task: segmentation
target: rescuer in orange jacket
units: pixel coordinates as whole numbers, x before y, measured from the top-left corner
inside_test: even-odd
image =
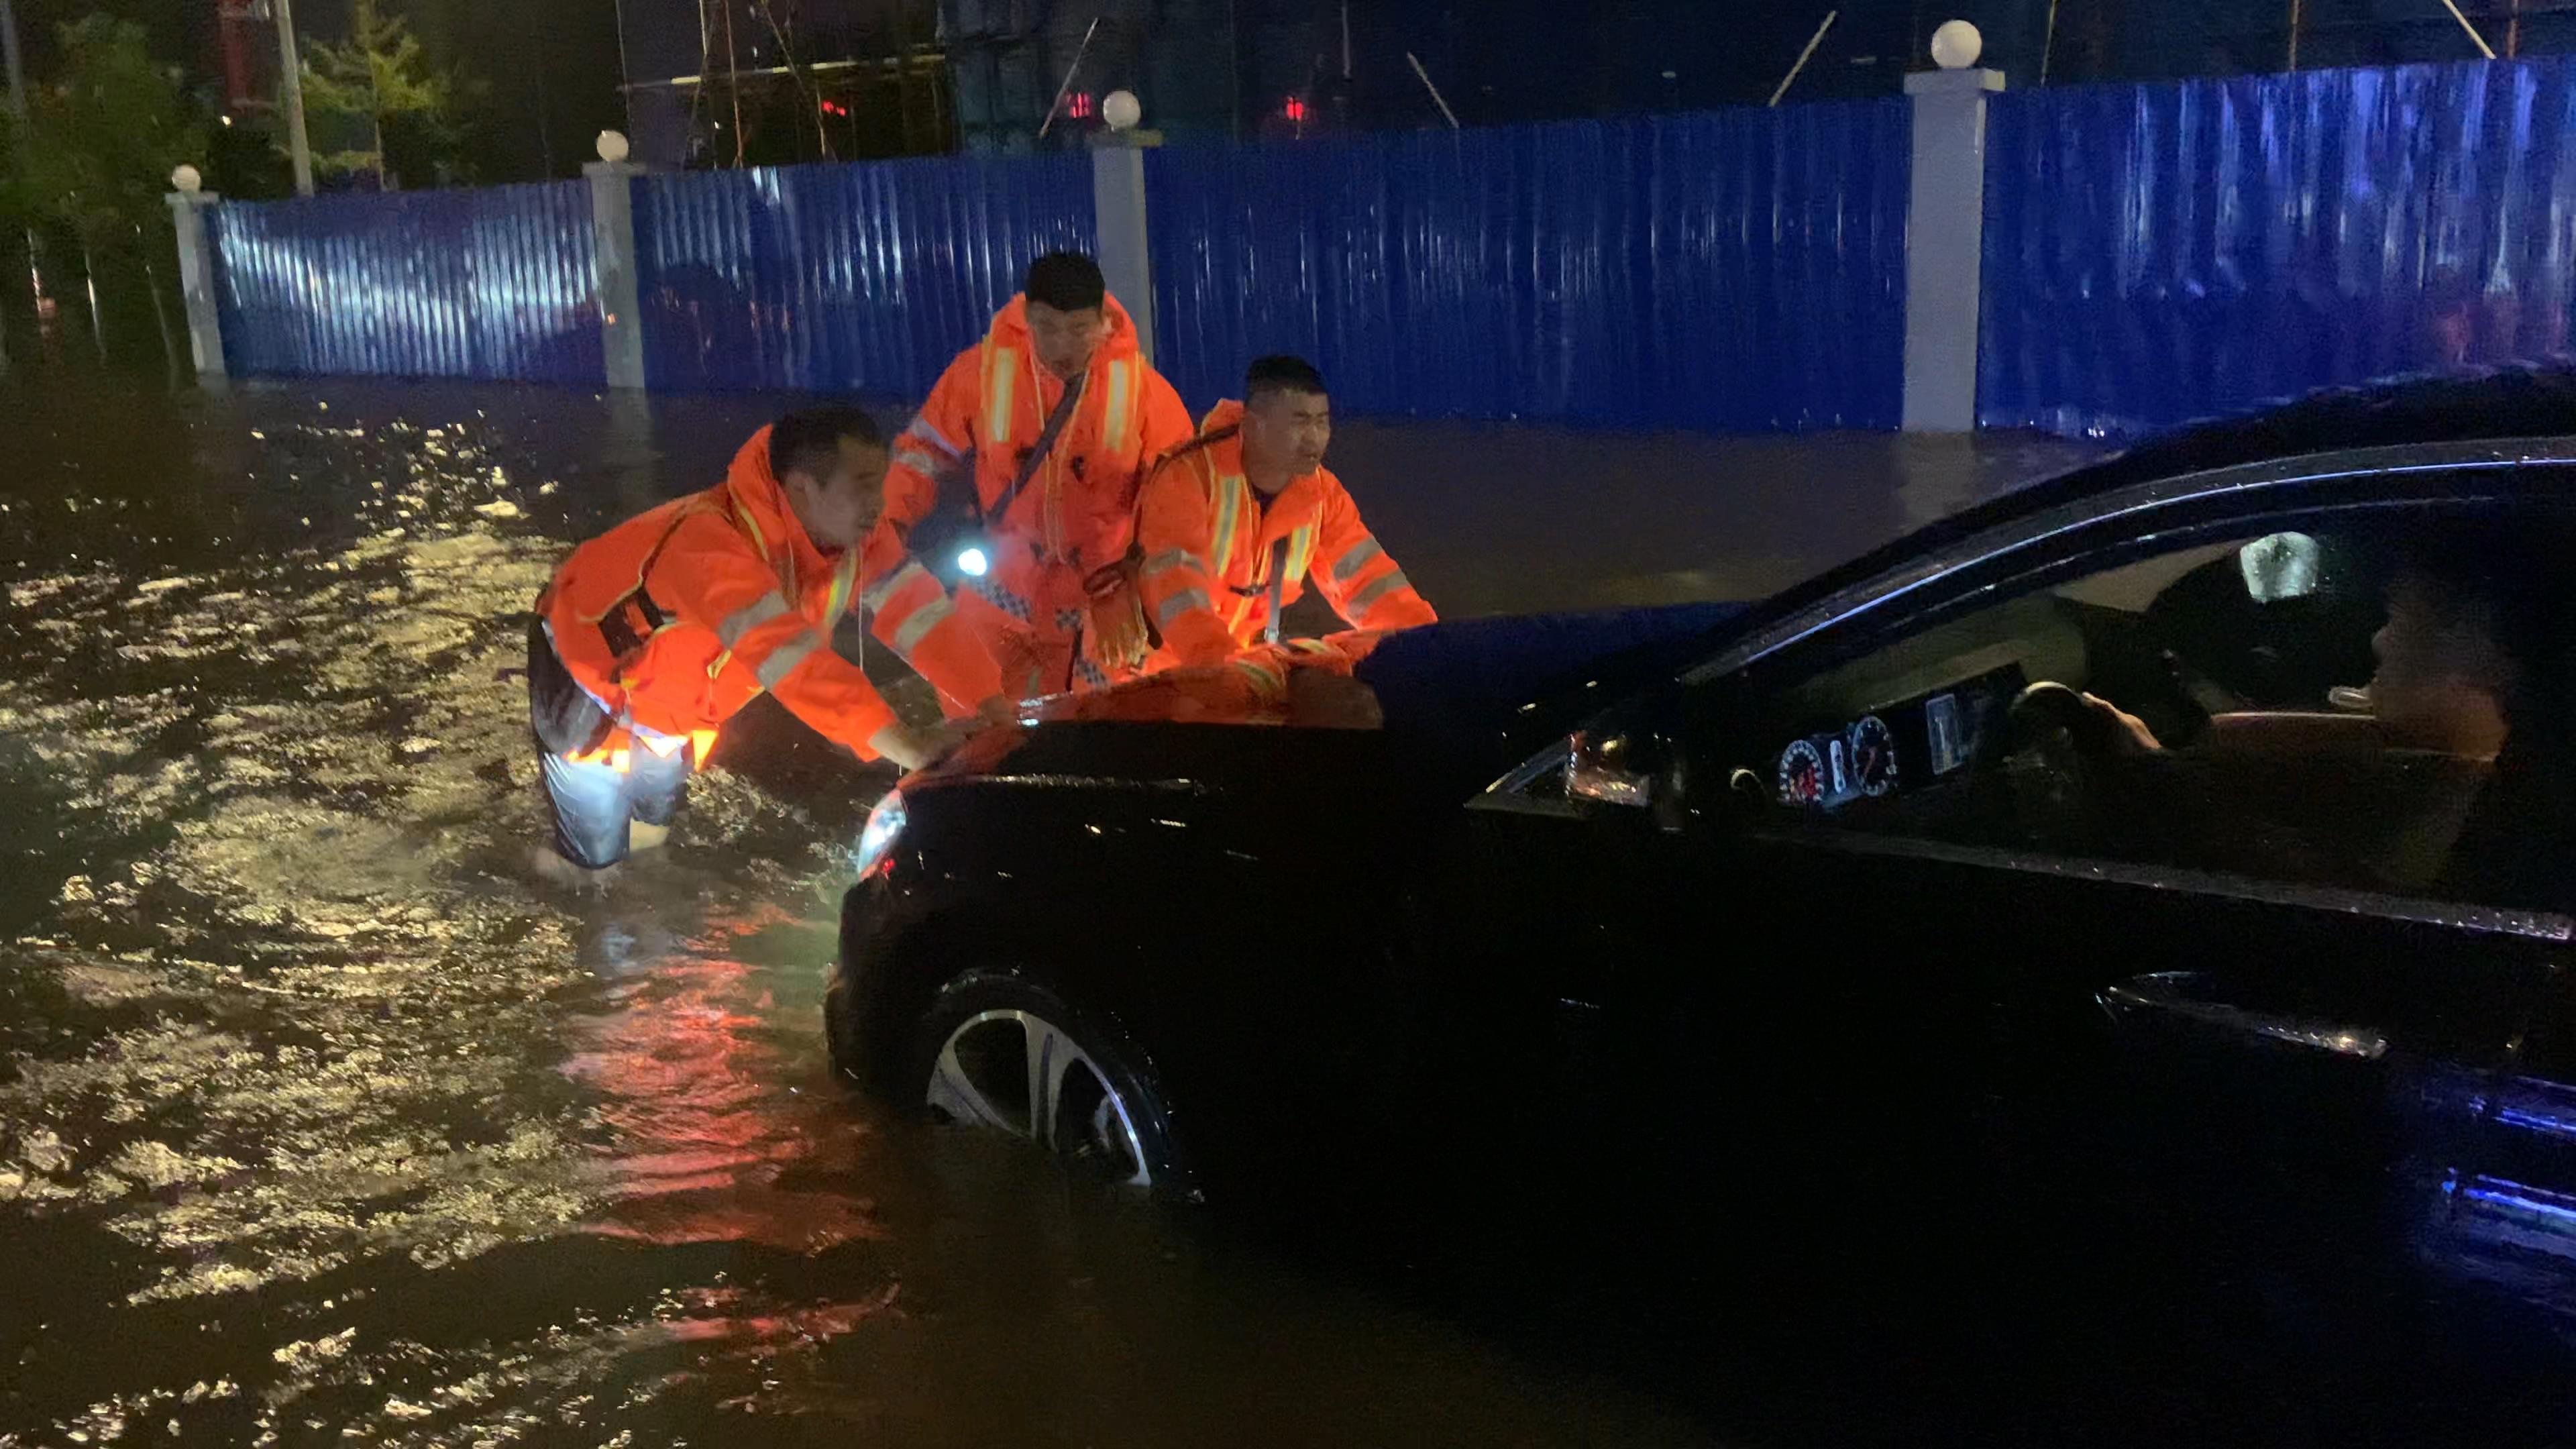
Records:
[[[1302,595],[1301,578],[1310,575],[1329,603],[1353,629],[1382,631],[1435,622],[1436,614],[1364,524],[1347,490],[1323,462],[1331,431],[1329,402],[1320,372],[1302,359],[1274,355],[1251,364],[1244,403],[1221,402],[1206,417],[1198,436],[1159,461],[1149,474],[1138,509],[1139,584],[1145,609],[1163,641],[1149,668],[1216,663],[1263,638],[1276,643],[1279,614]]]
[[[957,356],[896,444],[885,487],[885,533],[900,540],[934,510],[942,474],[964,473],[982,532],[956,595],[958,611],[985,641],[1015,698],[1097,686],[1143,656],[1142,628],[1116,622],[1136,609],[1118,568],[1132,542],[1135,495],[1145,464],[1191,436],[1188,414],[1173,389],[1139,353],[1135,327],[1088,256],[1058,252],[1031,263],[1022,294],[995,316],[985,340]],[[909,658],[907,646],[879,619],[876,633]]]
[[[933,581],[904,579],[887,556],[870,568],[861,547],[878,521],[888,454],[872,421],[854,408],[796,412],[755,434],[737,454],[722,485],[660,505],[574,550],[539,597],[530,639],[530,711],[555,818],[554,851],[574,866],[596,871],[621,861],[632,847],[660,844],[693,764],[703,763],[720,726],[764,691],[817,731],[861,755],[917,768],[938,743],[903,724],[862,673],[830,647],[833,626],[861,599],[909,645],[909,656],[944,696],[968,710],[999,693],[999,671]]]

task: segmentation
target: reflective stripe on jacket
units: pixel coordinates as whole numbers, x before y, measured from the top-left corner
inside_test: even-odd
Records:
[[[1363,522],[1347,490],[1328,468],[1298,477],[1264,509],[1244,475],[1240,435],[1243,405],[1228,400],[1209,412],[1197,439],[1157,463],[1139,497],[1138,543],[1143,556],[1139,580],[1148,616],[1164,639],[1169,663],[1212,664],[1260,641],[1269,620],[1268,596],[1272,566],[1279,564],[1282,608],[1300,598],[1308,576],[1351,628],[1380,631],[1434,622],[1437,616]]]
[[[1140,355],[1133,321],[1114,297],[1103,302],[1111,329],[1083,382],[1084,393],[1046,458],[992,528],[991,572],[976,585],[1003,612],[1039,633],[1060,632],[1059,622],[1085,603],[1084,576],[1125,556],[1132,537],[1135,491],[1145,465],[1192,434],[1187,413],[1170,384]],[[1016,298],[994,318],[986,338],[954,359],[911,424],[897,437],[887,478],[884,535],[895,539],[932,513],[943,476],[965,472],[987,515],[1001,501],[1066,386],[1037,361],[1023,298]],[[876,637],[895,643],[884,616],[879,616]],[[871,539],[871,558],[886,545]]]
[[[861,671],[834,652],[829,641],[834,623],[861,597],[862,551],[825,556],[804,533],[769,465],[769,429],[763,428],[738,451],[723,485],[658,506],[574,550],[538,603],[565,669],[623,724],[668,738],[705,740],[754,697],[766,691],[824,736],[872,758],[868,742],[896,717]],[[974,650],[945,672],[973,681],[977,657],[989,696],[999,679],[976,643],[960,629],[955,640]]]

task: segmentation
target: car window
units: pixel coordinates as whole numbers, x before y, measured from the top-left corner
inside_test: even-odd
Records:
[[[2567,562],[2564,519],[2380,517],[2369,523],[2204,539],[1947,614],[1899,639],[1771,690],[1731,768],[1731,786],[1762,815],[1906,838],[2235,873],[2279,881],[2508,905],[2561,907],[2576,847],[2576,772],[2569,771]]]

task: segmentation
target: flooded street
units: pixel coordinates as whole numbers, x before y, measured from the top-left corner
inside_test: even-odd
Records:
[[[1031,1444],[1696,1442],[1699,1425],[1624,1385],[1498,1346],[1368,1287],[1283,1265],[1007,1147],[920,1123],[842,1090],[827,1070],[818,1011],[845,849],[885,775],[786,752],[789,768],[701,776],[669,850],[601,902],[548,893],[524,867],[545,826],[520,683],[526,607],[569,542],[640,506],[705,483],[775,404],[752,398],[658,400],[654,409],[532,389],[278,385],[211,399],[37,379],[0,392],[0,1283],[0,1444]],[[1631,592],[1670,592],[1685,575],[1763,586],[1893,534],[1917,506],[1884,474],[1753,544],[1649,560]],[[1562,517],[1433,537],[1435,520],[1471,479],[1404,493],[1351,459],[1343,470],[1434,601],[1501,598],[1509,541]],[[1615,597],[1626,573],[1551,574],[1535,606]],[[2026,459],[1956,462],[1947,507]]]

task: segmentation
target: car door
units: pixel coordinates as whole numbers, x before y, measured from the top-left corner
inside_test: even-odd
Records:
[[[2412,770],[2441,785],[2456,762],[2421,763],[2420,752],[2243,758],[2209,746],[2092,763],[2095,817],[2070,836],[2054,808],[2010,819],[1933,820],[1901,811],[1775,812],[1752,827],[1798,884],[1773,885],[1780,901],[1868,903],[1843,918],[1894,970],[1931,969],[1983,1003],[1976,1029],[1952,1013],[1924,1018],[1964,1047],[1941,1102],[1976,1096],[1950,1172],[1914,1177],[1953,1190],[1924,1217],[1976,1245],[1974,1273],[1926,1280],[1965,1299],[1982,1280],[1995,1356],[1951,1373],[1952,1384],[2055,1383],[2070,1414],[2118,1367],[2129,1426],[2257,1422],[2336,1437],[2416,1437],[2534,1404],[2526,1390],[2563,1371],[2562,1273],[2521,1253],[2516,1274],[2497,1273],[2499,1218],[2554,1223],[2543,1108],[2499,1108],[2505,1095],[2551,1100],[2528,1043],[2553,1014],[2571,924],[2561,911],[2479,894],[2461,875],[2359,885],[2336,851],[2377,862],[2435,818],[2405,785]],[[2515,755],[2556,752],[2553,710],[2537,709],[2467,802],[2451,853],[2559,858],[2555,824],[2509,810],[2481,832],[2480,816],[2531,779]],[[2357,532],[2405,541],[2468,527],[2498,541],[2547,531],[2509,506],[2468,518],[2450,497],[2394,509],[2381,498]],[[2078,553],[2056,569],[2097,583],[2159,562],[2106,539],[2099,570]],[[2121,591],[2069,584],[2049,603],[2074,616]],[[2030,640],[2021,654],[2033,695],[2050,647]],[[2046,666],[2138,675],[2069,651]],[[2508,1150],[2528,1164],[2490,1187],[2488,1160]],[[2328,512],[2313,525],[2331,537],[2354,520]]]
[[[2161,513],[2133,509],[2114,527],[2056,529],[2053,554],[1961,564],[1947,599],[1927,591],[1903,619],[1707,671],[1667,715],[1626,728],[1673,741],[1700,787],[1678,830],[1577,795],[1501,829],[1509,880],[1585,908],[1520,936],[1521,985],[1591,1023],[1567,1099],[1603,1115],[1622,1154],[1659,1140],[1658,1186],[1716,1205],[1768,1204],[1749,1240],[1772,1251],[1774,1301],[1833,1302],[1925,1363],[1925,1391],[1981,1413],[2179,1432],[2253,1422],[2382,1433],[2525,1404],[2508,1364],[2555,1364],[2566,1326],[2564,1084],[2553,1061],[2569,920],[2555,910],[2496,906],[2440,889],[2357,889],[2208,854],[2216,839],[2158,821],[2124,839],[2070,841],[2049,830],[1942,829],[1916,814],[1776,810],[1800,687],[2011,596],[2000,580],[2031,588],[2274,529],[2301,508],[2335,521],[2332,495],[2240,490],[2213,511],[2176,489]],[[2019,651],[1931,650],[1960,670],[1888,700],[1960,728],[1959,685],[2020,693],[2066,652],[2043,640]],[[2407,501],[2364,487],[2373,528],[2406,532]],[[2418,476],[2426,518],[2481,504]],[[1620,1101],[1682,1125],[1639,1135]],[[1921,765],[1942,727],[1925,722],[1906,757]],[[1850,737],[1861,721],[1830,720],[1814,742]],[[2240,772],[2220,801],[2262,793]]]
[[[1900,927],[1881,938],[1916,968],[1949,976],[1976,1007],[1924,1022],[1957,1049],[1948,1072],[1924,1078],[1920,1109],[1890,1131],[1904,1173],[1879,1177],[1881,1198],[1908,1223],[1875,1284],[1934,1310],[1904,1319],[1910,1332],[1968,1331],[1969,1352],[1939,1375],[1968,1412],[2001,1404],[2070,1430],[2099,1431],[2098,1410],[2153,1438],[2234,1423],[2277,1433],[2388,1428],[2402,1409],[2415,1433],[2481,1403],[2502,1359],[2460,1351],[2470,1341],[2544,1361],[2559,1350],[2548,1306],[2575,1279],[2525,1264],[2519,1303],[2488,1285],[2514,1215],[2549,1223],[2564,1157],[2500,1170],[2507,1095],[2528,1101],[2514,1116],[2547,1122],[2552,1086],[2523,1056],[2561,966],[2567,921],[2539,913],[2483,913],[2405,898],[2266,890],[2225,875],[1890,844],[1783,829],[1769,839],[1797,868],[1873,896]]]

